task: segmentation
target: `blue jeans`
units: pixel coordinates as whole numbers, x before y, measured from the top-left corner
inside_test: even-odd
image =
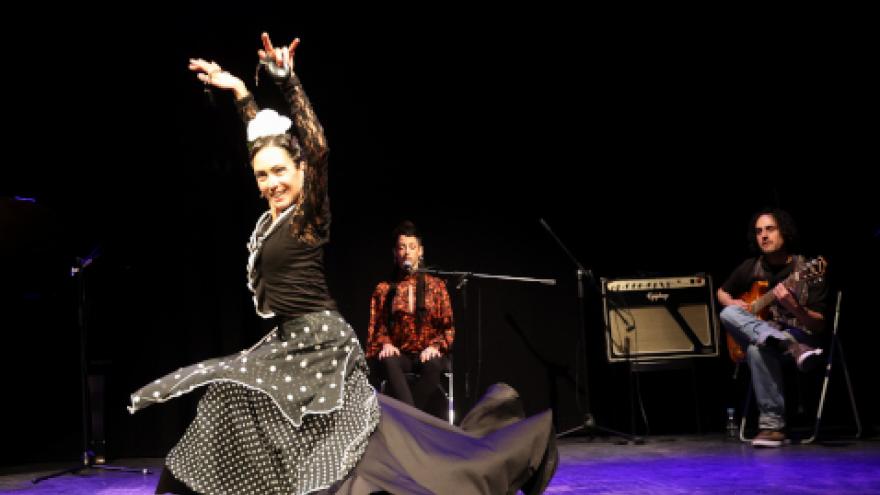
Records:
[[[796,328],[781,330],[766,322],[738,306],[732,305],[726,307],[721,311],[720,318],[724,327],[740,344],[747,346],[746,359],[750,369],[753,387],[759,411],[759,429],[780,430],[785,426],[784,384],[781,362],[786,356],[773,346],[765,345],[767,337],[773,337],[779,340],[793,340],[813,344],[810,335]]]

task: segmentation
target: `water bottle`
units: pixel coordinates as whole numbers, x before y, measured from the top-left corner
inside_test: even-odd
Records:
[[[735,416],[735,408],[727,408],[727,417],[725,433],[726,439],[730,441],[734,441],[738,439],[738,427]]]

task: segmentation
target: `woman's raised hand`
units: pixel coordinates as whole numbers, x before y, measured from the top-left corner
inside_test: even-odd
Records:
[[[294,65],[294,56],[295,50],[300,42],[299,38],[294,39],[289,46],[278,47],[274,47],[268,34],[264,32],[261,36],[263,44],[263,49],[258,49],[258,55],[261,63],[265,65],[271,74],[276,77],[287,77],[292,70]]]
[[[228,90],[232,90],[236,93],[236,98],[240,98],[248,94],[247,88],[241,79],[222,69],[219,64],[213,61],[209,61],[199,58],[189,60],[188,68],[196,73],[199,80],[206,84],[222,89]]]

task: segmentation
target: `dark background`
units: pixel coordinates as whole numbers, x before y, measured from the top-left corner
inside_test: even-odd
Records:
[[[790,210],[802,230],[807,254],[824,254],[831,264],[831,283],[846,293],[840,322],[862,418],[869,426],[880,423],[879,409],[871,404],[877,331],[875,312],[878,240],[876,155],[868,146],[869,126],[877,112],[867,48],[875,41],[853,21],[857,14],[738,12],[580,12],[525,8],[515,11],[362,9],[307,12],[277,5],[227,13],[194,6],[172,8],[132,6],[128,12],[79,8],[9,15],[4,21],[7,154],[0,181],[0,326],[4,341],[4,464],[77,457],[81,450],[76,299],[69,266],[98,247],[101,254],[86,273],[89,371],[105,377],[105,418],[110,456],[163,455],[191,420],[197,397],[187,397],[128,416],[127,395],[154,377],[196,360],[237,351],[262,336],[245,284],[245,242],[262,207],[246,162],[243,131],[227,95],[215,90],[212,104],[186,66],[189,56],[216,60],[252,86],[260,31],[267,30],[279,45],[298,35],[297,69],[326,131],[331,150],[332,242],[327,252],[328,282],[343,314],[365,339],[370,292],[390,268],[390,231],[407,217],[424,231],[428,263],[442,269],[558,279],[558,286],[476,280],[468,285],[467,313],[463,293],[450,289],[455,300],[460,346],[456,358],[460,415],[491,382],[504,381],[520,390],[529,414],[553,406],[560,431],[578,425],[587,403],[601,425],[630,431],[626,367],[607,364],[601,300],[593,285],[587,284],[584,342],[579,339],[574,266],[538,222],[545,219],[582,264],[600,278],[710,273],[718,285],[746,255],[747,221],[756,208],[771,204]],[[652,433],[721,432],[725,407],[740,405],[745,377],[732,381],[733,365],[723,356],[696,362],[696,370],[641,373],[639,386]],[[847,425],[842,382],[834,381],[828,423]],[[262,106],[285,107],[265,77],[254,91]]]

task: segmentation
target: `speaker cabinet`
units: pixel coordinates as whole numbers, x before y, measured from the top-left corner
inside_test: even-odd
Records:
[[[711,276],[702,274],[659,278],[601,280],[606,331],[607,355],[610,362],[630,361],[655,361],[699,357],[716,357],[719,353],[719,328],[715,309]]]

